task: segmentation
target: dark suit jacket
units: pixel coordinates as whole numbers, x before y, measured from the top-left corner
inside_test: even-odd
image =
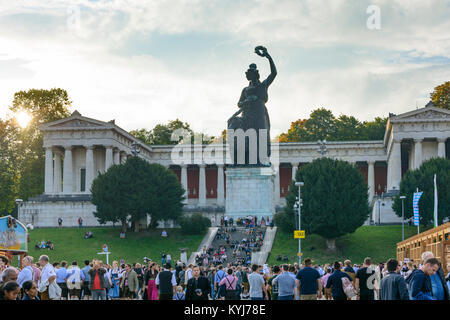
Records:
[[[197,285],[195,285],[195,279],[194,277],[190,279],[189,280],[187,284],[186,298],[184,299],[189,300],[208,300],[208,294],[210,293],[211,287],[209,280],[205,277],[204,276],[200,276],[197,281]],[[201,289],[202,291],[202,296],[199,297],[195,292],[196,289]]]

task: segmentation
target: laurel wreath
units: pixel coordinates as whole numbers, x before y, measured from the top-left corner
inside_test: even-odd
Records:
[[[255,53],[260,56],[263,57],[264,57],[267,52],[267,49],[265,47],[261,46],[257,46],[255,49]]]

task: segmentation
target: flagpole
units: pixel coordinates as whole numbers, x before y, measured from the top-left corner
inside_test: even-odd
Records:
[[[437,187],[436,178],[436,174],[434,174],[434,226],[435,228],[438,227],[438,200]]]

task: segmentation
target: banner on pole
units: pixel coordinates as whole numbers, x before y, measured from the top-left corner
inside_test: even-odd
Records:
[[[413,206],[414,220],[414,224],[415,226],[419,226],[419,208],[418,204],[421,196],[422,196],[423,192],[415,192],[413,196]]]

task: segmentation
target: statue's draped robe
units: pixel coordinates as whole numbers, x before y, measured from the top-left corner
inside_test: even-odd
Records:
[[[241,95],[238,105],[246,99],[255,99],[254,101],[245,103],[241,108],[241,116],[239,117],[235,115],[228,120],[228,129],[242,129],[245,131],[249,129],[256,129],[258,147],[256,149],[258,153],[257,158],[258,159],[257,164],[267,164],[260,162],[259,155],[260,143],[259,130],[263,129],[267,130],[267,157],[270,157],[270,122],[267,110],[265,104],[268,100],[268,86],[270,85],[269,81],[274,79],[269,78],[261,82],[260,82],[255,86],[248,86],[243,89]],[[248,152],[248,147],[246,144],[246,155]],[[245,159],[249,159],[247,155]],[[236,144],[235,146],[235,152],[236,150]]]

